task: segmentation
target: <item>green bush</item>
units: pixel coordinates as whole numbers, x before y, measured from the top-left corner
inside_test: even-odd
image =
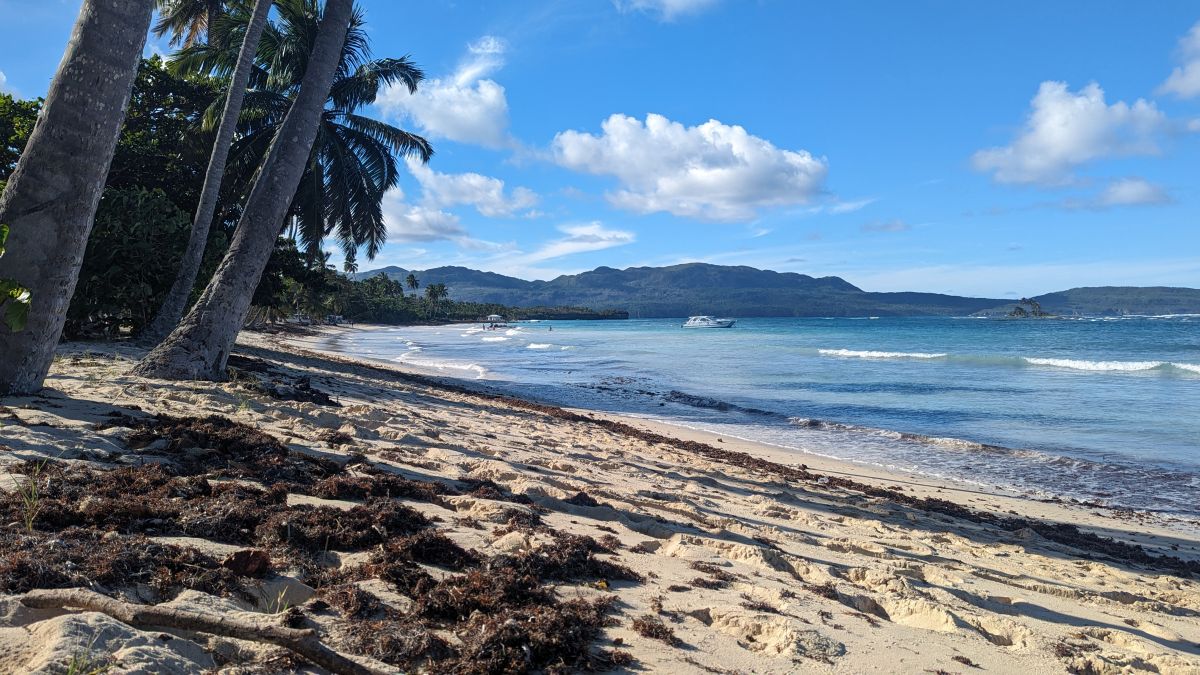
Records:
[[[13,280],[0,277],[0,311],[0,318],[9,330],[16,332],[23,329],[26,324],[31,302],[30,292]],[[0,223],[0,257],[5,254],[5,245],[9,232],[9,226]],[[3,189],[2,183],[0,184],[0,193]]]
[[[88,244],[78,282],[68,313],[65,333],[69,338],[92,337],[115,337],[124,332],[136,333],[152,319],[173,282],[180,263],[190,230],[190,219],[162,190],[132,189],[105,189]]]

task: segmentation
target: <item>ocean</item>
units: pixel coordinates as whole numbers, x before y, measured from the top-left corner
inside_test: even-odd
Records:
[[[801,463],[807,453],[910,472],[1142,510],[1200,517],[1200,315],[1089,319],[1015,320],[964,318],[742,318],[733,329],[681,329],[682,319],[531,322],[492,332],[477,325],[402,327],[343,335],[330,346],[357,356],[403,363],[451,377],[483,381],[493,389],[557,404],[638,416],[793,449]]]

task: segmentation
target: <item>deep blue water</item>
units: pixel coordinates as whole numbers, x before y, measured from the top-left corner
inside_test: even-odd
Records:
[[[480,378],[503,390],[560,404],[640,415],[837,458],[1144,509],[1200,515],[1200,315],[1139,318],[1023,321],[937,318],[826,319],[742,319],[734,329],[684,330],[676,319],[526,323],[507,331],[481,331],[480,326],[404,327],[340,338],[339,349],[362,356],[404,362],[463,378]]]

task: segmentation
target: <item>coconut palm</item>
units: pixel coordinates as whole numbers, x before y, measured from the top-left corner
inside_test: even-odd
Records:
[[[223,379],[230,350],[249,310],[254,291],[268,262],[292,200],[305,169],[305,160],[310,154],[347,40],[348,30],[355,14],[351,0],[326,0],[323,16],[316,19],[316,29],[298,90],[261,167],[259,175],[247,199],[228,251],[196,304],[176,329],[137,366],[135,372],[144,376],[177,379]]]
[[[409,273],[405,280],[405,284],[410,290],[415,291],[420,287],[420,283],[413,273]]]
[[[154,0],[84,0],[65,54],[52,81],[39,120],[0,198],[0,222],[9,226],[6,255],[0,259],[0,278],[10,279],[32,293],[32,303],[25,325],[20,331],[0,330],[0,394],[27,393],[41,388],[62,331],[70,298],[73,294],[90,230],[125,114],[152,15]]]
[[[356,10],[310,157],[290,210],[301,247],[314,262],[326,236],[335,235],[348,259],[358,247],[365,247],[368,260],[374,258],[387,236],[381,205],[383,194],[395,185],[399,176],[397,157],[413,155],[427,162],[434,152],[428,142],[419,136],[358,114],[359,109],[374,102],[383,86],[400,82],[413,92],[425,74],[407,58],[371,59],[361,13]],[[314,0],[277,0],[278,21],[266,27],[261,43],[259,63],[246,99],[241,135],[231,150],[230,169],[234,181],[249,182],[270,145],[296,93],[306,55],[311,51],[316,17]],[[182,71],[220,74],[231,67],[234,55],[227,46],[196,45],[179,53],[174,65]],[[232,12],[226,19],[236,23],[240,15]]]
[[[448,291],[444,283],[434,283],[426,286],[425,292],[426,298],[430,306],[431,317],[436,318],[437,311],[440,306],[441,301],[448,296]]]
[[[159,18],[153,29],[156,37],[171,36],[169,43],[172,46],[189,46],[213,39],[213,32],[209,29],[216,24],[224,14],[225,9],[223,0],[157,0]]]
[[[248,16],[235,67],[225,99],[222,116],[206,173],[200,199],[196,209],[187,247],[174,281],[159,310],[144,332],[143,338],[150,343],[157,343],[177,324],[182,316],[198,274],[219,197],[227,159],[237,125],[260,38],[267,22],[272,0],[256,0]]]

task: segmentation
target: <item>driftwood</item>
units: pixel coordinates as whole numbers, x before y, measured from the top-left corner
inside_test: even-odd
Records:
[[[315,664],[339,675],[383,675],[381,671],[360,664],[322,644],[313,629],[297,629],[277,625],[252,623],[228,616],[191,611],[172,607],[133,604],[114,599],[86,589],[29,590],[20,600],[23,605],[33,608],[78,608],[103,613],[136,628],[171,628],[201,632],[244,640],[269,643],[289,649]]]

